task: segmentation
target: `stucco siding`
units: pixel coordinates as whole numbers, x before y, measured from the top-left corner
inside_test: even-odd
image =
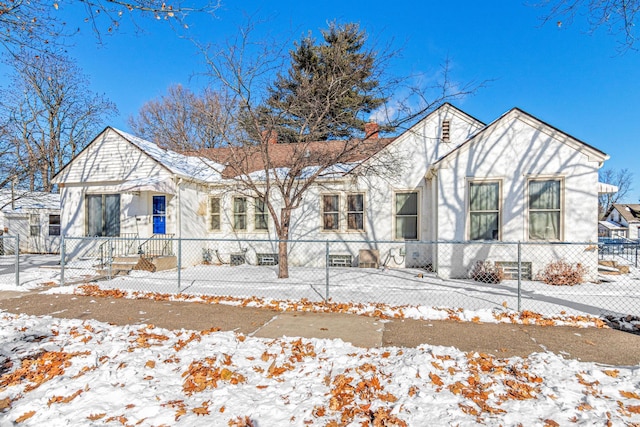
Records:
[[[529,223],[528,189],[530,179],[559,179],[561,183],[561,227],[560,241],[573,242],[595,242],[597,238],[597,194],[592,190],[597,186],[598,163],[590,160],[586,155],[552,136],[517,119],[513,119],[499,124],[472,141],[470,147],[453,154],[438,172],[438,240],[461,241],[469,240],[469,183],[478,180],[494,180],[500,182],[500,203],[499,240],[508,242],[529,241]],[[469,269],[468,260],[480,255],[474,253],[459,257],[452,248],[442,247],[437,257],[443,274],[461,277],[466,275]],[[481,258],[489,260],[500,260],[499,247],[482,246],[487,253]],[[581,263],[592,265],[594,260],[581,259]],[[470,246],[465,250],[474,252]]]

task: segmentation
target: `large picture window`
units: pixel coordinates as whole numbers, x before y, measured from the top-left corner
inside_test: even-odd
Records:
[[[86,195],[87,213],[87,236],[119,236],[120,232],[120,194],[96,194],[96,195]]]
[[[263,231],[268,230],[268,215],[266,205],[264,199],[260,198],[255,198],[255,207],[254,224],[255,230]]]
[[[247,230],[247,199],[244,197],[234,197],[233,202],[233,230]]]
[[[395,194],[395,239],[412,240],[418,240],[418,192],[404,192]]]
[[[562,216],[561,207],[561,180],[557,179],[539,180],[530,180],[528,189],[529,199],[529,240],[561,240],[561,220]]]
[[[209,230],[214,231],[218,231],[221,229],[220,212],[220,197],[209,197]]]
[[[349,231],[364,231],[364,194],[348,194],[347,197],[347,227]]]
[[[469,182],[469,240],[498,240],[500,237],[500,182]]]
[[[323,226],[323,230],[339,230],[339,195],[322,195]]]

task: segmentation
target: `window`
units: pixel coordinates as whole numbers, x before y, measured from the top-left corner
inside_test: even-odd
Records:
[[[96,194],[86,196],[87,228],[87,236],[119,236],[120,232],[120,194]]]
[[[469,187],[469,240],[498,240],[500,237],[500,182],[470,182]]]
[[[364,231],[364,198],[363,194],[348,194],[347,197],[347,227],[349,231]]]
[[[418,192],[407,192],[405,193],[396,193],[395,198],[395,239],[417,240],[418,236]]]
[[[561,240],[561,180],[555,179],[529,181],[529,239],[534,240]]]
[[[247,230],[247,201],[245,197],[234,197],[233,202],[233,230]]]
[[[61,226],[60,215],[55,215],[51,214],[53,215],[49,215],[49,236],[59,236],[61,233]]]
[[[40,219],[38,214],[31,214],[29,215],[30,235],[32,237],[36,237],[40,236],[41,227],[40,224]]]
[[[268,215],[266,205],[264,199],[259,198],[255,198],[255,215],[254,222],[255,230],[268,230]]]
[[[339,195],[322,195],[323,223],[323,230],[339,230]]]
[[[220,212],[220,197],[209,197],[209,229],[213,231],[218,231],[221,229]]]

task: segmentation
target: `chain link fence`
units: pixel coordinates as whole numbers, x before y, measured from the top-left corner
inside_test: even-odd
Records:
[[[0,235],[0,284],[5,285],[11,285],[20,286],[20,263],[19,238],[14,236]]]
[[[384,303],[396,306],[462,308],[471,310],[488,309],[527,310],[549,315],[580,314],[622,316],[640,316],[640,274],[637,243],[567,243],[469,242],[325,241],[298,240],[290,241],[203,239],[181,239],[165,236],[148,239],[132,237],[110,238],[64,238],[62,252],[60,284],[98,283],[103,287],[135,291],[285,300],[331,301],[337,303]]]

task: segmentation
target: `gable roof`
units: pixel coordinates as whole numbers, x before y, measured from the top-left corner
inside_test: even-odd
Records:
[[[223,166],[215,164],[209,160],[193,156],[189,156],[169,150],[163,149],[156,144],[113,127],[108,126],[100,133],[72,159],[58,171],[52,179],[52,182],[57,182],[57,178],[79,157],[95,142],[100,139],[101,136],[110,131],[114,132],[123,139],[138,149],[169,172],[177,176],[198,181],[207,182],[220,178],[219,170],[222,170]]]
[[[56,193],[38,192],[19,190],[12,191],[7,189],[0,189],[0,210],[5,213],[14,212],[12,213],[25,212],[29,210],[39,209],[60,210],[61,202],[60,194]],[[14,200],[13,204],[14,209],[12,209],[12,196]]]
[[[620,214],[628,223],[635,222],[640,222],[640,204],[613,204],[612,208],[617,210]]]
[[[190,156],[160,147],[154,143],[120,130],[110,127],[110,129],[135,146],[165,168],[172,173],[179,176],[207,182],[220,177],[219,171],[222,170],[223,166],[207,160],[208,159],[196,156]]]
[[[516,107],[514,107],[475,134],[466,141],[437,160],[433,165],[434,169],[438,167],[447,159],[455,155],[471,148],[470,146],[489,130],[495,127],[500,123],[512,119],[518,119],[528,124],[533,127],[542,127],[542,131],[579,151],[583,152],[592,160],[598,161],[601,164],[610,157],[607,154],[600,150],[566,133],[528,113]]]

